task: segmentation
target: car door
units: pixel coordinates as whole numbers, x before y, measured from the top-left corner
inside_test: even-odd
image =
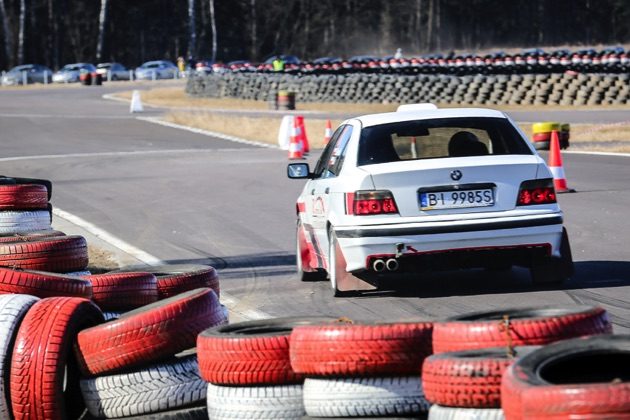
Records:
[[[326,154],[322,156],[321,171],[312,191],[312,223],[314,232],[323,253],[327,253],[328,237],[328,227],[329,213],[331,210],[331,201],[340,198],[336,196],[341,189],[337,186],[342,181],[339,177],[342,168],[345,149],[352,134],[352,125],[343,125],[336,131],[337,137],[329,143]]]

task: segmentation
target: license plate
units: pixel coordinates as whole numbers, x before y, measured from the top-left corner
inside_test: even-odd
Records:
[[[421,210],[428,210],[477,207],[484,207],[494,205],[494,195],[492,189],[477,189],[475,190],[456,190],[446,191],[424,192],[419,194],[420,206]]]

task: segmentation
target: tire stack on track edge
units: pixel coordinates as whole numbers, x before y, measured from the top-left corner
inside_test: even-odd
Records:
[[[295,372],[306,375],[304,386],[304,406],[307,414],[312,417],[363,417],[420,415],[427,412],[429,405],[423,394],[420,374],[423,360],[432,353],[431,342],[432,324],[427,322],[381,323],[350,323],[346,320],[332,325],[308,326],[296,327],[291,334],[290,343],[291,364]]]
[[[433,404],[429,411],[429,420],[502,420],[504,416],[501,407],[501,379],[506,369],[519,358],[540,347],[534,346],[523,346],[514,348],[502,347],[498,348],[480,349],[435,354],[425,359],[422,370],[423,387],[427,400]]]
[[[0,236],[11,235],[19,233],[23,234],[34,231],[51,230],[52,212],[52,206],[47,202],[51,199],[52,185],[50,181],[30,178],[20,178],[0,176]]]
[[[196,354],[189,350],[195,346],[198,333],[208,328],[226,323],[227,319],[216,295],[211,289],[203,288],[190,291],[147,305],[123,314],[119,318],[80,332],[77,338],[76,351],[84,378],[81,382],[81,388],[88,410],[92,416],[99,418],[115,418],[149,414],[192,406],[205,405],[206,383],[199,377]]]
[[[208,383],[208,413],[210,418],[219,420],[236,418],[285,419],[301,418],[304,414],[303,393],[303,375],[296,373],[291,366],[290,359],[289,337],[293,329],[299,326],[320,324],[333,322],[331,318],[303,317],[296,317],[244,322],[207,329],[198,336],[197,345],[201,375]]]

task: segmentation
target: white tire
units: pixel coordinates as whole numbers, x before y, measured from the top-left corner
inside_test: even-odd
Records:
[[[306,413],[313,417],[357,417],[403,415],[426,413],[430,405],[423,395],[420,377],[380,377],[328,378],[306,378],[304,385],[304,404]]]
[[[259,386],[253,387],[231,387],[208,384],[207,402],[208,406],[208,415],[210,419],[215,420],[231,419],[288,420],[301,418],[304,414],[302,385]]]
[[[0,295],[0,418],[5,419],[11,418],[10,414],[10,401],[7,401],[7,389],[9,384],[6,381],[8,378],[9,363],[13,348],[11,347],[17,333],[18,328],[28,310],[39,298],[30,295],[14,294]]]
[[[92,274],[91,272],[86,270],[87,271],[79,271],[63,273],[68,276],[80,277],[84,276],[88,276]]]
[[[123,315],[123,312],[103,312],[104,319],[106,322],[109,321],[120,318],[121,315]]]
[[[469,408],[447,407],[436,405],[432,405],[429,411],[428,420],[504,420],[503,409],[483,409]]]
[[[95,417],[113,418],[160,412],[190,405],[204,400],[207,385],[199,375],[196,354],[186,356],[176,360],[152,366],[133,372],[81,380],[81,389],[86,406],[90,414]]]
[[[5,235],[18,233],[25,233],[40,230],[51,230],[52,228],[50,222],[50,213],[44,209],[40,211],[0,211],[0,234]]]

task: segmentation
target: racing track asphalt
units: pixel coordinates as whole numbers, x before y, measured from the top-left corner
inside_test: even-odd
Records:
[[[299,283],[294,272],[295,200],[303,183],[286,179],[286,152],[236,143],[136,120],[124,104],[102,100],[100,95],[118,88],[85,87],[47,90],[45,94],[32,90],[0,90],[0,174],[39,177],[53,180],[53,205],[79,216],[142,250],[169,262],[209,263],[219,269],[222,290],[237,298],[240,306],[258,309],[272,316],[331,315],[377,320],[436,319],[465,312],[513,306],[563,305],[577,302],[601,305],[610,311],[616,332],[630,333],[630,249],[627,245],[630,231],[627,215],[630,202],[630,157],[565,153],[563,157],[569,186],[579,192],[559,196],[571,237],[577,274],[564,288],[533,288],[526,271],[518,268],[509,273],[492,274],[479,270],[423,274],[391,290],[350,298],[333,298],[327,282]]]

